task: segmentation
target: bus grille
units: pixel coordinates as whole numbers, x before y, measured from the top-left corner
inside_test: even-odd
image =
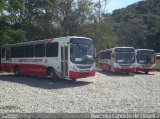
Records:
[[[131,64],[127,65],[124,65],[120,64],[120,66],[126,66],[124,67],[129,66],[127,67],[131,66]]]
[[[92,65],[90,66],[76,66],[80,69],[89,69],[93,66]]]

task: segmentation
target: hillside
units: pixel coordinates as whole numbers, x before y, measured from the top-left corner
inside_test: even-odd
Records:
[[[116,25],[115,30],[118,36],[119,40],[118,44],[121,46],[133,46],[136,48],[148,48],[155,49],[158,53],[160,50],[160,0],[144,0],[146,1],[141,1],[132,5],[131,5],[126,8],[115,10],[111,16],[112,17],[113,17],[116,23]]]
[[[18,0],[14,1],[10,0],[1,0],[0,5],[0,46],[9,43],[21,42],[26,41],[44,39],[54,37],[66,36],[71,35],[83,36],[93,38],[96,44],[97,51],[117,46],[132,46],[136,48],[150,48],[160,52],[160,0],[147,0],[138,2],[129,6],[125,8],[116,10],[111,14],[100,13],[98,5],[98,3],[94,3],[89,0],[79,0],[79,3],[75,0],[62,1],[56,0],[38,1],[40,0],[30,1]]]

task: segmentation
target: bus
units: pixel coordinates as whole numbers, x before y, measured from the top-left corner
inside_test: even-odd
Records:
[[[135,50],[136,58],[136,72],[145,72],[145,74],[149,74],[147,73],[149,72],[155,71],[155,51],[151,49],[137,49]]]
[[[155,62],[156,66],[156,70],[159,71],[160,71],[160,53],[156,53],[156,64]]]
[[[112,72],[121,73],[125,72],[126,73],[134,72],[135,70],[135,51],[133,47],[114,47],[114,48],[103,50],[99,52],[99,68],[103,70],[104,71]]]
[[[94,60],[95,48],[94,42],[92,39],[84,37],[72,36],[66,36],[68,37],[63,37],[47,39],[35,41],[26,42],[11,44],[3,45],[1,49],[2,53],[1,60],[1,67],[2,71],[7,72],[12,72],[17,76],[21,74],[26,75],[41,76],[45,76],[49,77],[53,79],[58,78],[68,79],[71,80],[75,80],[78,78],[84,78],[88,77],[95,76],[95,64]]]

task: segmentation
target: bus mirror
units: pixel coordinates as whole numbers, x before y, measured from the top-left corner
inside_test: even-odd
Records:
[[[67,44],[72,44],[69,42],[67,42]]]
[[[94,57],[96,58],[97,57],[96,50],[95,48]]]
[[[112,54],[113,59],[114,58],[114,54]]]
[[[86,55],[86,59],[93,61],[94,60],[93,56],[89,55]]]

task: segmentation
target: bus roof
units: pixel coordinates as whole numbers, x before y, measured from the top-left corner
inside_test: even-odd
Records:
[[[135,49],[132,47],[113,47],[113,48],[102,50],[98,52],[110,51],[108,50],[113,50],[117,48],[131,48]]]
[[[114,47],[115,49],[118,48],[132,48],[135,49],[132,47]]]
[[[21,42],[17,43],[9,44],[2,45],[2,47],[7,46],[18,45],[31,43],[42,42],[46,42],[50,40],[57,40],[66,38],[70,39],[71,38],[84,38],[89,40],[93,40],[90,38],[78,36],[67,36],[65,37],[61,37],[51,38],[40,40],[31,41]]]
[[[155,53],[156,57],[160,57],[160,53]]]
[[[155,51],[152,49],[134,49],[137,51]]]
[[[160,53],[158,52],[155,53],[156,55],[160,55]]]

